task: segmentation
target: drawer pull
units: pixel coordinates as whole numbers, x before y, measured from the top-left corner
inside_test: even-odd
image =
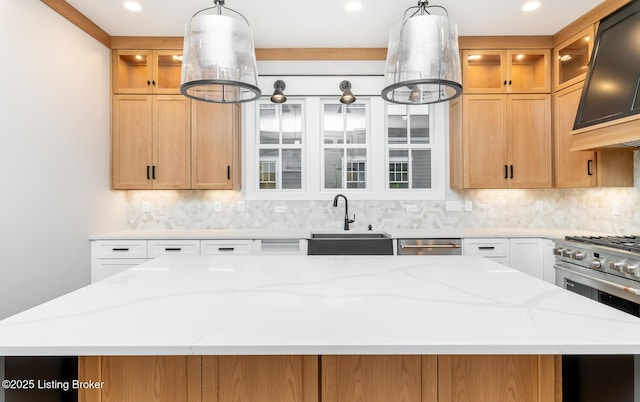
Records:
[[[112,248],[112,251],[115,252],[126,252],[130,250],[129,248]]]
[[[218,250],[222,252],[229,252],[234,251],[235,248],[233,247],[219,247]]]
[[[170,252],[178,252],[182,250],[180,247],[176,247],[170,248],[172,247],[167,247],[166,246],[165,251]]]
[[[495,246],[479,246],[478,249],[481,250],[495,250]]]

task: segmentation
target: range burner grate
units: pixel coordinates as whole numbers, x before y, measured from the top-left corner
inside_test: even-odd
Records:
[[[639,253],[640,253],[640,236],[635,236],[566,236],[565,239],[569,241],[580,242],[580,243],[598,245],[618,249]]]

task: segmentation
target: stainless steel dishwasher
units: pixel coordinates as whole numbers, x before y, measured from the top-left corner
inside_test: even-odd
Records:
[[[462,242],[460,238],[426,238],[424,239],[397,239],[397,255],[462,255]]]

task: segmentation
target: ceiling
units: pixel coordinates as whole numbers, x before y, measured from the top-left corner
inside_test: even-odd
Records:
[[[226,0],[226,6],[243,14],[249,21],[254,34],[255,46],[259,48],[296,47],[387,47],[389,29],[401,19],[406,8],[417,5],[417,0],[362,0],[362,9],[354,14],[345,10],[346,0]],[[541,0],[542,7],[526,14],[520,9],[526,0],[437,0],[428,4],[446,6],[451,18],[458,24],[459,36],[529,35],[553,35],[603,1],[601,0]],[[133,13],[124,9],[122,3],[126,0],[66,0],[73,6],[112,36],[182,36],[185,24],[192,15],[201,9],[213,6],[213,0],[138,0],[144,9],[140,12]]]

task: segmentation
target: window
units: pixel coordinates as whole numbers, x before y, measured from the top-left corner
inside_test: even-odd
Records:
[[[244,189],[247,199],[292,200],[327,200],[342,192],[350,199],[371,200],[441,200],[445,198],[446,182],[446,138],[447,104],[425,105],[403,105],[389,104],[377,96],[359,96],[357,101],[350,105],[341,105],[336,97],[309,96],[298,98],[290,96],[285,104],[274,104],[265,99],[245,106],[245,170]]]
[[[387,138],[388,160],[388,179],[387,188],[391,190],[406,189],[432,189],[432,145],[431,141],[429,107],[428,105],[387,105]]]
[[[323,170],[324,174],[323,189],[367,189],[367,164],[368,126],[367,103],[356,103],[345,105],[335,101],[324,101],[322,105]]]
[[[258,190],[301,190],[303,174],[302,152],[303,146],[303,112],[302,103],[289,103],[283,104],[259,103],[258,184]]]

